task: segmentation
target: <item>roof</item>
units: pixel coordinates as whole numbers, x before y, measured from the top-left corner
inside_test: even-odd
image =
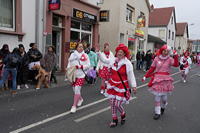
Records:
[[[168,7],[164,8],[156,8],[152,9],[152,10],[149,15],[149,27],[155,27],[162,26],[166,26],[168,25],[172,15],[173,11],[175,11],[175,7]]]
[[[177,36],[183,36],[185,32],[185,29],[188,30],[186,29],[188,24],[185,22],[182,23],[176,23],[177,28],[176,35]],[[186,30],[186,32],[187,32],[187,31]]]

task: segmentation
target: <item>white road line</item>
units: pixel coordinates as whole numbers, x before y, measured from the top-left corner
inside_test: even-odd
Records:
[[[99,114],[107,111],[110,110],[110,106],[107,107],[102,109],[96,112],[90,114],[82,117],[75,120],[73,120],[77,123],[81,122],[82,121],[90,118]],[[129,100],[131,101],[137,98],[135,97],[133,97]]]
[[[19,133],[23,131],[26,131],[27,130],[35,127],[46,123],[62,117],[66,116],[70,114],[70,111],[66,111],[68,112],[65,112],[61,114],[51,117],[35,123],[29,125],[24,127],[10,132],[11,133]],[[80,110],[87,108],[94,105],[98,104],[107,100],[109,98],[105,98],[101,99],[92,103],[85,105],[77,109],[77,111]],[[148,83],[147,83],[145,84],[144,84],[140,86],[136,87],[139,88],[137,89],[142,88],[148,85]],[[177,72],[177,73],[172,74],[172,76],[177,74],[181,72]]]

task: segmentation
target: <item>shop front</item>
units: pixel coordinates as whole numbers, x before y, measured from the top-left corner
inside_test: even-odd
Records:
[[[47,20],[46,32],[47,30],[46,44],[55,46],[57,55],[57,63],[61,71],[65,71],[66,66],[68,61],[67,61],[71,51],[74,50],[75,46],[76,46],[77,42],[81,41],[91,45],[91,47],[99,47],[99,26],[98,21],[99,11],[99,7],[90,4],[83,1],[73,0],[61,0],[63,1],[59,1],[61,5],[59,5],[53,6],[53,9],[57,8],[55,7],[60,7],[60,9],[56,10],[47,10]],[[47,0],[47,1],[49,5],[49,0]]]

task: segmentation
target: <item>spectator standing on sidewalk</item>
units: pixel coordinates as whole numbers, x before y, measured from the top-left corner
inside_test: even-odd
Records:
[[[141,53],[141,64],[140,65],[142,70],[146,69],[144,68],[145,64],[144,66],[145,62],[145,52],[143,50]]]
[[[30,72],[29,70],[30,75],[29,73],[30,78],[34,81],[36,76],[38,72],[38,70],[34,70],[32,69],[34,65],[40,65],[40,60],[42,59],[42,55],[40,51],[38,50],[37,45],[36,43],[30,43],[30,45],[29,45],[31,48],[27,53],[29,60],[29,68]]]
[[[10,55],[10,52],[8,44],[4,44],[0,51],[0,55],[2,60],[1,73],[3,74],[5,64],[3,63],[3,59],[5,59],[5,58],[9,53]],[[10,83],[11,85],[11,79],[10,81],[11,77],[11,76],[9,73],[9,76],[7,77],[9,77],[7,81],[5,82],[4,86],[4,90],[8,90],[9,88]]]
[[[136,68],[138,70],[142,69],[141,68],[141,63],[142,59],[140,51],[138,51],[136,55],[136,62],[137,60],[136,65],[137,65]]]
[[[0,81],[0,86],[1,88],[8,78],[10,72],[12,76],[12,89],[11,93],[14,94],[18,93],[16,92],[16,88],[17,90],[16,86],[17,70],[19,63],[20,58],[17,52],[18,52],[18,48],[15,48],[12,53],[8,54],[3,60],[3,61],[5,65],[2,79]]]
[[[56,65],[56,59],[55,48],[53,46],[49,46],[48,49],[47,53],[45,54],[43,59],[41,61],[41,65],[46,71],[47,72],[49,73],[49,78],[52,78],[50,77],[53,70]],[[50,79],[49,80],[50,82]]]
[[[115,62],[116,63],[112,64],[111,71],[111,78],[107,83],[107,87],[105,92],[104,95],[109,98],[111,107],[112,115],[112,122],[110,123],[110,127],[116,127],[118,124],[118,118],[117,113],[119,110],[119,112],[121,116],[121,125],[125,124],[125,120],[126,114],[124,109],[121,105],[125,103],[128,104],[130,99],[130,92],[132,88],[135,94],[136,92],[136,82],[133,70],[133,66],[130,61],[130,57],[128,47],[123,44],[119,44],[115,51],[116,51],[116,55]]]
[[[21,89],[21,85],[24,85],[26,89],[27,88],[28,90],[29,86],[27,85],[28,79],[28,75],[29,71],[28,69],[29,59],[24,47],[23,44],[19,44],[18,47],[19,45],[19,50],[18,54],[20,58],[20,63],[18,68],[17,77],[17,88],[18,90]]]
[[[112,52],[110,50],[110,44],[106,43],[104,44],[104,48],[102,52],[97,52],[97,54],[99,58],[98,65],[97,64],[97,69],[96,69],[100,78],[101,78],[101,85],[100,90],[102,94],[103,94],[106,88],[106,86],[105,82],[109,80],[110,78],[110,68],[111,66],[114,62],[115,57],[114,56]]]
[[[90,61],[88,56],[84,51],[84,47],[83,43],[79,42],[76,46],[76,50],[70,56],[68,60],[68,64],[67,68],[74,67],[76,67],[75,76],[75,82],[73,82],[72,87],[73,85],[74,97],[74,102],[72,107],[71,108],[71,113],[75,113],[77,108],[77,106],[81,106],[83,101],[83,99],[81,95],[81,89],[83,85],[85,80],[86,72],[89,69],[90,65]]]
[[[155,113],[153,117],[156,120],[158,120],[162,114],[163,114],[168,103],[167,102],[167,97],[172,91],[174,87],[173,84],[173,79],[170,75],[170,70],[172,66],[177,67],[179,66],[178,57],[177,53],[175,51],[173,57],[174,58],[170,57],[170,54],[171,50],[169,46],[165,45],[163,46],[162,46],[160,50],[159,55],[156,56],[150,68],[143,78],[143,80],[144,82],[146,78],[151,77],[151,79],[148,85],[150,87],[149,90],[155,97]]]
[[[152,61],[152,55],[151,50],[148,50],[145,57],[146,61],[146,71],[148,71],[151,65]]]

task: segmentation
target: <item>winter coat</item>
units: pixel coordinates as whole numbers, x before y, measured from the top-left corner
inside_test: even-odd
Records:
[[[44,69],[48,72],[51,72],[56,65],[56,54],[52,52],[47,52],[49,53],[45,54],[44,58],[41,60],[41,64]]]
[[[74,66],[77,66],[78,67],[76,71],[75,72],[75,77],[78,78],[84,78],[87,70],[89,69],[90,65],[90,61],[88,56],[84,51],[81,53],[80,53],[76,50],[75,49],[74,53],[71,54],[68,60],[68,64],[67,68]],[[84,69],[84,73],[83,71]]]
[[[12,53],[8,54],[3,60],[3,64],[4,62],[5,66],[4,68],[10,68],[8,69],[13,68],[17,68],[18,69],[20,62],[20,56],[16,53]],[[11,65],[11,58],[14,58],[12,57],[17,58],[17,65],[15,66]]]
[[[28,53],[27,54],[29,58],[29,63],[34,62],[40,61],[41,58],[42,60],[42,55],[40,51],[37,49],[29,49]],[[37,58],[33,58],[32,55],[35,55],[36,57]]]

